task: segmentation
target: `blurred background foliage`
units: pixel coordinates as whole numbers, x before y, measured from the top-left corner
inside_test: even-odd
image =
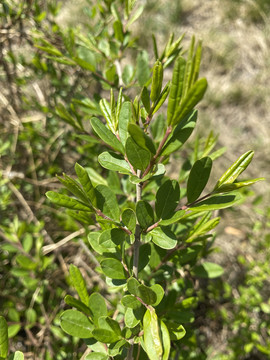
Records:
[[[110,8],[112,1],[71,0],[63,2],[54,0],[38,1],[1,0],[0,8],[0,194],[0,313],[8,319],[12,350],[24,351],[26,359],[76,359],[85,351],[82,344],[64,334],[59,327],[58,313],[64,308],[63,297],[69,290],[68,265],[73,263],[80,267],[91,288],[105,292],[102,280],[93,270],[94,259],[89,260],[84,229],[70,216],[52,207],[45,199],[44,193],[59,186],[54,175],[63,171],[72,174],[76,160],[99,172],[96,156],[102,146],[94,137],[89,137],[84,133],[90,133],[89,117],[100,114],[98,100],[108,95],[110,87],[119,88],[117,62],[125,50],[122,80],[124,84],[132,83],[133,69],[137,49],[147,49],[154,54],[151,33],[156,35],[160,49],[172,31],[178,36],[185,32],[184,44],[194,34],[203,41],[202,75],[208,79],[209,88],[205,99],[200,107],[200,121],[196,136],[202,138],[208,134],[210,127],[219,135],[218,146],[228,148],[214,172],[220,176],[221,170],[250,148],[255,149],[255,160],[247,172],[247,177],[269,176],[270,146],[269,120],[270,46],[270,4],[268,0],[181,0],[170,2],[166,0],[139,2],[146,7],[139,20],[134,22],[126,49],[118,49],[115,43],[114,34],[108,30],[111,19],[102,15],[102,8]],[[226,269],[222,279],[202,281],[199,287],[199,302],[195,310],[194,337],[190,337],[179,359],[263,360],[270,358],[270,269],[270,226],[269,185],[267,181],[247,191],[247,202],[223,215],[216,242],[217,248],[211,256]],[[85,35],[95,34],[93,52],[85,51]],[[178,174],[182,160],[177,158],[169,170]],[[66,244],[50,252],[47,247],[63,239]],[[108,53],[108,46],[115,49],[115,55],[112,59]],[[75,239],[72,243],[65,238],[71,233]],[[193,150],[196,137],[188,145]]]

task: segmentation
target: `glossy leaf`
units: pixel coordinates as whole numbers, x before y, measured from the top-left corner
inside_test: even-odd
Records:
[[[164,103],[166,100],[168,96],[170,91],[171,84],[169,81],[165,86],[160,95],[156,101],[152,111],[152,114],[155,114],[160,108]]]
[[[185,70],[186,62],[184,58],[179,56],[175,63],[173,71],[172,79],[172,83],[169,96],[167,114],[167,118],[168,124],[170,124],[173,118],[181,99]]]
[[[7,323],[4,317],[2,316],[0,316],[0,358],[6,359],[8,352],[8,328]]]
[[[193,109],[200,101],[203,97],[206,91],[207,87],[207,82],[205,78],[203,78],[197,81],[196,81],[194,85],[190,88],[186,96],[182,101],[175,114],[173,118],[169,124],[170,125],[174,126],[181,122],[186,115],[190,113]]]
[[[164,296],[164,291],[161,285],[157,284],[155,284],[151,286],[151,290],[153,290],[155,292],[157,299],[155,303],[154,302],[153,306],[157,306],[160,303]]]
[[[107,216],[112,219],[116,221],[119,221],[120,217],[120,212],[115,194],[114,193],[110,188],[104,185],[98,185],[95,189],[96,203],[93,205],[98,209],[99,209]]]
[[[130,135],[137,145],[146,150],[152,152],[150,153],[155,154],[156,151],[155,146],[151,138],[147,135],[145,133],[138,125],[132,123],[128,125],[128,130]]]
[[[157,316],[154,310],[147,310],[145,313],[143,320],[144,342],[146,352],[150,360],[160,360],[162,359],[163,351],[162,343],[160,337],[160,330]]]
[[[140,301],[136,299],[136,297],[132,295],[126,295],[122,298],[121,302],[124,306],[132,309],[136,309],[141,307],[142,305]]]
[[[163,353],[162,360],[168,360],[170,354],[171,342],[170,335],[166,325],[165,324],[161,319],[160,322],[160,331],[161,339],[163,346]]]
[[[79,269],[79,268],[72,264],[71,264],[69,268],[70,276],[73,287],[75,288],[82,302],[86,305],[88,305],[89,298],[87,290],[85,281]]]
[[[65,303],[70,306],[73,307],[74,307],[78,310],[86,314],[87,316],[91,316],[91,312],[88,306],[88,304],[86,305],[82,302],[69,295],[66,295],[64,299]]]
[[[135,212],[131,209],[125,209],[122,214],[122,221],[125,226],[132,232],[134,233],[135,232],[136,224],[136,217]]]
[[[107,258],[103,260],[102,260],[100,264],[103,272],[107,277],[114,279],[125,279],[126,277],[126,273],[123,266],[119,260],[112,258]]]
[[[89,298],[89,302],[88,305],[92,313],[93,317],[93,321],[96,326],[98,326],[98,321],[101,316],[107,316],[107,308],[105,300],[102,295],[96,292],[93,292]]]
[[[95,329],[94,329],[92,333],[94,338],[98,341],[102,342],[103,343],[113,343],[122,338],[120,337],[112,331],[110,330],[97,328]]]
[[[126,140],[126,154],[129,161],[134,168],[137,169],[144,171],[149,163],[150,159],[150,152],[137,145],[135,141],[130,137]]]
[[[140,306],[142,307],[136,309],[128,308],[127,309],[125,313],[125,318],[124,316],[125,323],[128,328],[133,328],[140,323],[140,322],[143,318],[144,312],[145,311],[143,306]]]
[[[152,79],[151,91],[150,96],[152,102],[155,102],[159,96],[162,88],[163,76],[163,68],[162,63],[158,60],[157,60],[154,65]]]
[[[172,215],[180,200],[180,190],[178,182],[175,180],[166,180],[168,181],[164,182],[158,190],[156,195],[155,210],[158,219],[169,219]]]
[[[197,203],[189,208],[192,212],[210,211],[222,209],[229,207],[238,203],[242,200],[242,198],[240,194],[233,194],[229,195],[225,194],[227,195],[217,195],[213,196],[206,200]]]
[[[145,303],[149,305],[150,305],[154,304],[157,300],[157,296],[155,292],[151,288],[139,283],[135,278],[129,278],[127,282],[127,287],[129,292],[137,297],[138,297]]]
[[[95,251],[99,254],[104,254],[102,253],[106,251],[106,249],[105,249],[99,245],[99,238],[101,234],[100,232],[90,232],[88,235],[88,240],[91,246],[94,250]]]
[[[118,322],[110,317],[106,316],[101,316],[103,317],[100,317],[98,322],[99,326],[99,328],[104,329],[106,329],[112,331],[121,338],[121,329]]]
[[[187,183],[187,194],[188,202],[191,203],[198,199],[205,187],[208,181],[211,172],[212,166],[212,161],[210,157],[204,157],[204,158],[197,160],[194,164],[190,172],[189,177]]]
[[[226,184],[222,185],[215,190],[214,193],[224,193],[232,191],[237,190],[243,187],[249,186],[259,181],[265,180],[265,178],[254,178],[256,179],[252,179],[241,182],[235,182],[231,184]]]
[[[120,153],[124,154],[124,147],[111,130],[106,127],[98,118],[93,117],[90,121],[92,126],[92,127],[98,136],[107,144],[115,150],[120,152]]]
[[[10,356],[9,356],[8,360],[24,360],[24,354],[20,351],[15,351],[15,353]]]
[[[82,186],[84,191],[92,204],[95,202],[95,195],[94,188],[91,181],[87,170],[77,163],[75,165],[75,170],[79,180]]]
[[[111,229],[103,231],[99,237],[98,240],[99,245],[106,251],[103,252],[111,253],[115,253],[116,251],[116,247],[121,244],[125,244],[124,243],[126,239],[126,235],[124,231],[120,229],[114,228],[115,229]]]
[[[94,328],[93,324],[90,321],[87,317],[87,316],[76,310],[66,310],[61,314],[60,319],[60,324],[62,329],[68,334],[75,337],[84,338],[88,338],[92,337],[92,331]]]
[[[214,278],[219,277],[224,273],[224,269],[219,265],[214,263],[208,262],[204,262],[203,264],[196,266],[192,269],[192,272],[197,276],[203,278]]]
[[[106,99],[101,99],[99,103],[100,109],[103,115],[106,120],[108,128],[113,132],[114,134],[116,129],[114,127],[112,117],[110,105]]]
[[[159,223],[159,225],[167,226],[177,222],[184,216],[186,212],[183,210],[178,210],[177,212],[173,213],[173,214],[169,219],[161,220]]]
[[[177,242],[176,238],[173,232],[166,228],[157,227],[150,231],[149,233],[152,237],[152,241],[158,246],[164,249],[172,249],[176,246]]]
[[[219,223],[220,219],[221,218],[217,217],[208,221],[200,226],[190,235],[186,241],[187,242],[191,242],[198,237],[203,235],[215,228]]]
[[[101,166],[109,170],[117,171],[120,173],[125,174],[129,174],[130,172],[130,168],[127,162],[120,156],[114,153],[110,152],[103,152],[98,156],[98,160]]]
[[[181,325],[177,324],[173,322],[168,322],[166,323],[170,336],[171,340],[179,340],[181,339],[185,336],[186,332],[185,328]]]
[[[172,133],[169,137],[162,150],[161,154],[162,156],[166,156],[180,149],[183,145],[188,139],[192,133],[195,127],[197,119],[197,112],[195,109],[192,113],[187,115],[175,128]]]
[[[254,151],[248,151],[239,157],[233,164],[221,177],[218,181],[214,189],[214,191],[220,187],[222,185],[232,184],[236,179],[247,167],[250,163],[254,155]]]
[[[89,206],[85,205],[79,201],[75,199],[71,198],[66,195],[60,194],[53,191],[48,191],[46,194],[49,200],[59,206],[69,208],[75,210],[87,211],[91,211],[91,208],[89,204]]]
[[[145,230],[154,223],[154,213],[151,205],[147,202],[143,200],[141,200],[137,202],[136,207],[136,215],[139,223],[142,229]]]
[[[148,264],[150,260],[151,254],[151,245],[148,243],[146,243],[140,246],[139,257],[139,261],[138,272],[142,271]]]
[[[131,103],[129,102],[124,102],[122,105],[119,116],[118,127],[119,136],[122,144],[125,146],[126,140],[128,137],[128,125],[130,122],[132,116]]]

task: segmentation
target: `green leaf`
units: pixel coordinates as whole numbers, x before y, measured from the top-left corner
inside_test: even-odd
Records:
[[[108,129],[98,118],[94,117],[90,120],[92,127],[98,136],[107,144],[115,150],[118,151],[124,155],[124,147],[111,130]]]
[[[88,338],[92,337],[92,331],[94,328],[93,324],[90,321],[87,317],[87,316],[76,310],[66,310],[61,314],[60,319],[60,324],[62,329],[68,334],[75,337],[84,338]]]
[[[99,103],[100,109],[103,115],[106,120],[108,128],[114,133],[115,133],[115,129],[116,130],[113,125],[113,121],[111,111],[110,105],[106,99],[101,99]]]
[[[125,226],[133,233],[135,232],[136,224],[136,217],[135,212],[131,209],[125,209],[122,214],[122,221]]]
[[[126,273],[123,266],[119,260],[112,258],[106,258],[100,262],[101,268],[104,274],[108,277],[114,279],[126,279]]]
[[[138,54],[137,61],[137,65],[136,74],[138,81],[139,85],[142,87],[147,83],[150,77],[150,73],[149,64],[148,54],[146,51],[142,51],[142,52]]]
[[[185,328],[181,325],[177,324],[173,322],[168,322],[166,323],[170,336],[171,340],[179,340],[181,339],[185,336],[186,332]]]
[[[120,173],[125,174],[129,174],[130,172],[130,168],[127,162],[120,156],[114,153],[110,152],[103,152],[98,156],[98,160],[101,166],[105,168],[110,170],[117,171]]]
[[[91,181],[88,173],[87,170],[77,163],[75,165],[75,170],[79,180],[83,188],[83,189],[91,203],[92,205],[94,201],[95,203],[95,193],[94,188]]]
[[[64,179],[58,176],[57,177],[58,179],[71,193],[78,198],[83,202],[87,204],[89,201],[86,195],[82,189],[79,183],[75,180],[65,174],[63,174]]]
[[[148,264],[150,260],[151,254],[151,245],[148,243],[146,243],[140,246],[139,257],[139,261],[138,272],[142,271]]]
[[[168,360],[170,354],[171,342],[170,335],[166,325],[165,324],[161,319],[160,321],[160,333],[163,346],[163,350],[164,350],[162,358],[162,360]]]
[[[105,329],[109,330],[113,332],[121,338],[121,329],[118,322],[107,316],[103,316],[101,317],[100,317],[98,322],[99,326],[100,327],[98,328]]]
[[[188,202],[191,203],[198,199],[205,187],[208,181],[211,172],[212,166],[212,161],[210,157],[204,157],[204,158],[197,160],[194,164],[190,172],[189,177],[187,183],[187,194]]]
[[[47,194],[46,195],[50,201],[54,203],[59,206],[69,208],[75,210],[87,211],[91,211],[91,207],[86,205],[75,199],[69,197],[65,195],[59,194],[53,191],[49,191],[45,193]]]
[[[16,256],[16,262],[23,268],[29,270],[33,270],[38,266],[37,262],[36,262],[32,260],[28,257],[24,255],[20,254]]]
[[[119,340],[120,338],[119,336],[112,331],[105,329],[104,329],[96,328],[98,329],[94,329],[92,333],[93,337],[98,341],[102,342],[103,343],[113,343]]]
[[[74,307],[78,310],[84,313],[88,316],[92,315],[87,303],[87,306],[82,302],[69,295],[66,295],[64,299],[65,303],[70,306]]]
[[[165,86],[160,95],[156,101],[152,111],[152,114],[155,114],[160,108],[164,103],[166,100],[168,96],[170,91],[171,84],[169,81]]]
[[[85,169],[89,177],[90,178],[93,185],[94,186],[100,185],[100,184],[104,185],[108,185],[107,180],[103,177],[96,171],[92,168],[86,167]]]
[[[159,225],[167,226],[177,222],[184,216],[186,212],[184,210],[180,210],[176,212],[168,219],[162,220],[159,222]]]
[[[90,295],[88,305],[93,315],[93,321],[96,326],[98,326],[98,321],[101,316],[107,316],[107,308],[105,300],[99,293],[95,292]]]
[[[203,264],[196,266],[192,269],[192,272],[197,276],[203,278],[214,278],[219,277],[224,273],[224,269],[219,265],[214,263],[208,262],[204,262]]]
[[[150,305],[154,304],[157,300],[157,296],[155,292],[151,288],[139,283],[135,278],[129,278],[127,282],[127,287],[129,292],[137,297],[138,297],[145,303],[149,305]]]
[[[241,173],[247,168],[251,161],[254,155],[254,151],[250,150],[239,157],[233,164],[221,177],[218,181],[214,189],[214,191],[216,190],[222,185],[232,184]]]
[[[137,309],[141,307],[142,305],[140,301],[136,299],[136,297],[132,295],[126,295],[122,298],[121,302],[123,305],[124,306],[133,309]]]
[[[99,352],[92,352],[86,356],[85,359],[86,360],[108,360],[109,358],[109,356],[103,353]]]
[[[69,268],[70,276],[73,287],[75,288],[82,302],[86,305],[88,305],[89,298],[87,290],[85,281],[79,269],[75,265],[71,264]]]
[[[143,317],[144,313],[144,308],[142,305],[141,307],[137,309],[127,308],[124,319],[125,319],[125,323],[128,328],[133,328],[137,325],[139,324]]]
[[[226,184],[222,185],[216,189],[213,193],[222,193],[234,191],[246,186],[249,186],[259,181],[265,180],[265,178],[255,178],[257,179],[252,179],[241,182],[237,182],[230,184]]]
[[[172,78],[172,83],[169,96],[167,114],[167,118],[168,124],[170,124],[173,118],[179,103],[180,103],[181,98],[185,71],[186,62],[184,58],[179,56],[175,62]]]
[[[158,190],[156,196],[155,209],[158,219],[162,218],[163,219],[169,219],[172,215],[180,200],[180,190],[178,182],[175,180],[166,180],[161,186]]]
[[[160,303],[164,296],[164,291],[161,285],[157,284],[155,284],[151,286],[151,290],[153,290],[155,292],[157,299],[155,303],[154,302],[153,306],[157,306]]]
[[[118,41],[123,42],[124,38],[122,24],[119,20],[116,20],[113,24],[113,26],[115,37]]]
[[[205,78],[203,78],[195,82],[195,83],[189,90],[186,96],[178,107],[176,112],[173,118],[170,123],[167,124],[174,126],[181,122],[185,116],[190,113],[193,109],[200,101],[203,97],[206,91],[207,87],[207,82]]]
[[[150,111],[150,97],[149,93],[147,89],[148,88],[144,86],[141,93],[141,100],[145,108],[148,114]]]
[[[20,351],[16,351],[15,353],[9,356],[8,360],[24,360],[24,354]]]
[[[141,200],[137,202],[136,207],[136,215],[139,223],[142,229],[145,230],[154,223],[154,213],[151,205],[147,202],[143,200]]]
[[[128,137],[126,141],[126,154],[129,161],[134,168],[137,169],[144,171],[148,165],[150,161],[150,156],[151,158],[150,152],[137,145],[135,141],[130,137]]]
[[[99,245],[99,238],[101,234],[99,233],[101,232],[90,232],[88,235],[88,240],[91,246],[98,254],[102,255],[105,250],[104,248]]]
[[[8,328],[7,323],[4,317],[2,316],[0,316],[0,358],[6,359],[5,358],[7,357],[8,353]]]
[[[73,57],[72,59],[82,68],[86,70],[88,70],[92,72],[95,72],[95,66],[87,61],[84,60],[78,57]]]
[[[150,97],[153,103],[154,102],[158,99],[162,88],[163,76],[163,68],[162,63],[158,60],[157,60],[154,65],[153,72],[151,90]]]
[[[127,28],[131,25],[140,17],[143,12],[144,8],[144,5],[141,5],[132,16],[129,20],[126,26]]]
[[[209,211],[222,209],[235,205],[242,200],[242,196],[239,194],[233,194],[229,195],[225,194],[227,195],[219,195],[213,196],[210,198],[206,200],[197,203],[189,208],[192,212],[194,212]]]
[[[112,229],[110,229],[103,231],[98,240],[99,245],[104,249],[104,252],[111,253],[115,253],[116,251],[116,247],[125,243],[126,238],[126,234],[123,230],[116,228]]]
[[[190,235],[186,241],[187,242],[191,242],[198,237],[203,235],[205,234],[216,227],[219,223],[220,222],[220,218],[218,217],[208,221],[205,223],[201,224],[201,226],[197,227]]]
[[[183,145],[188,139],[192,133],[195,127],[197,119],[197,112],[195,109],[194,111],[186,116],[175,128],[172,133],[169,137],[162,150],[161,155],[163,156],[167,156],[172,153],[180,149]]]
[[[128,125],[131,120],[132,116],[132,114],[131,103],[126,101],[126,102],[123,103],[120,111],[119,118],[118,126],[119,136],[122,144],[125,146],[126,141],[128,137]]]
[[[177,242],[176,238],[173,232],[166,228],[162,227],[157,227],[150,231],[149,233],[152,237],[152,241],[158,246],[164,249],[172,249],[176,246]]]
[[[143,320],[144,342],[146,352],[150,360],[160,360],[162,359],[163,351],[162,343],[160,337],[160,332],[157,315],[156,314],[153,308],[150,312],[149,308],[145,313]]]
[[[136,144],[140,147],[146,150],[151,152],[153,154],[157,153],[156,152],[155,146],[151,138],[147,135],[145,133],[138,125],[130,123],[128,126],[128,130],[130,135]]]
[[[110,188],[104,185],[98,185],[95,189],[96,203],[93,205],[98,209],[99,209],[107,216],[112,219],[116,221],[119,221],[120,217],[120,212],[115,194],[113,192]]]

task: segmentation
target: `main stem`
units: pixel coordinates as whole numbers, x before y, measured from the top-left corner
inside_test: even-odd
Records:
[[[141,232],[139,224],[137,222],[136,226],[135,237],[134,247],[133,260],[133,273],[134,277],[138,278],[138,274],[139,256],[140,240]],[[140,184],[136,184],[136,203],[141,200],[142,188],[142,183],[138,183]],[[141,172],[139,169],[137,172],[137,176],[139,177],[141,176]]]

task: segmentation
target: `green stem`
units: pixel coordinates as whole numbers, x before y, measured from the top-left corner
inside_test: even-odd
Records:
[[[133,273],[134,277],[138,278],[138,274],[139,256],[140,240],[141,234],[141,230],[139,225],[138,222],[136,226],[135,237],[134,247],[133,260]],[[137,202],[141,200],[142,188],[142,183],[138,183],[140,184],[136,184],[136,202]],[[139,177],[141,176],[141,172],[139,169],[137,172],[137,176]]]

